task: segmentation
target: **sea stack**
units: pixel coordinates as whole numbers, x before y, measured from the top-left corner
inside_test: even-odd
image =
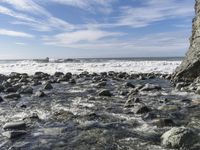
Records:
[[[193,81],[198,77],[200,76],[200,0],[196,0],[195,9],[195,18],[193,19],[192,30],[192,35],[190,39],[190,46],[188,51],[186,54],[186,56],[180,66],[177,68],[172,77],[173,77],[174,82],[183,80],[184,81]]]

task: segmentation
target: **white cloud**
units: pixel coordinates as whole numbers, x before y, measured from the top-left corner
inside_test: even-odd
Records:
[[[120,40],[115,38],[103,38],[108,35],[112,36],[112,33],[98,33],[96,31],[92,32],[91,31],[89,32],[77,32],[70,34],[71,33],[65,34],[60,34],[53,37],[47,37],[42,40],[44,40],[44,44],[58,46],[58,47],[62,47],[80,49],[86,50],[103,51],[110,50],[108,51],[113,51],[114,54],[116,52],[114,51],[128,52],[138,54],[138,55],[144,52],[154,53],[154,54],[158,52],[161,53],[171,53],[171,56],[172,55],[178,51],[178,52],[182,51],[186,51],[189,45],[188,35],[183,31],[179,32],[172,32],[166,33],[168,32],[153,34],[149,34],[142,37],[140,37],[129,39]],[[96,35],[94,37],[94,33],[97,33]],[[116,33],[115,32],[114,37],[115,37]]]
[[[30,34],[23,32],[11,31],[13,30],[0,29],[0,35],[10,36],[13,37],[20,37],[29,38],[33,38],[34,36]]]
[[[43,31],[62,30],[70,30],[74,29],[74,25],[71,24],[59,18],[57,18],[50,14],[46,9],[42,7],[32,0],[3,0],[2,2],[6,3],[12,6],[12,7],[17,10],[12,10],[2,6],[0,6],[0,13],[16,18],[17,20],[12,22],[12,23],[17,24],[26,25],[32,27],[33,30]],[[25,13],[20,13],[23,12]]]
[[[135,28],[148,26],[155,22],[169,19],[185,17],[192,16],[194,12],[192,3],[187,1],[181,1],[181,3],[176,2],[176,0],[169,0],[165,1],[157,0],[145,0],[141,2],[143,3],[143,5],[138,7],[133,7],[129,6],[123,7],[121,9],[122,13],[120,17],[117,19],[119,19],[116,24],[116,25],[121,26],[128,26],[133,27]]]
[[[74,44],[84,43],[88,43],[93,42],[100,40],[104,38],[113,37],[118,36],[123,34],[121,33],[117,33],[109,32],[98,30],[92,29],[94,30],[83,30],[71,32],[64,33],[58,34],[52,37],[44,37],[43,41],[44,40],[46,44],[56,45],[69,46],[69,47]]]

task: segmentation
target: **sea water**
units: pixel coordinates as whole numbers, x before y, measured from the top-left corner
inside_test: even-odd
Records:
[[[164,57],[150,58],[144,57],[146,58],[95,58],[67,59],[50,59],[48,62],[42,59],[32,60],[0,60],[0,66],[1,74],[10,74],[11,72],[26,73],[30,75],[34,74],[36,72],[41,71],[46,73],[53,74],[56,72],[62,72],[64,73],[69,72],[73,73],[78,74],[84,71],[91,72],[89,73],[97,72],[95,73],[113,71],[117,72],[138,73],[156,73],[171,74],[176,68],[176,67],[180,65],[182,58],[180,57]]]

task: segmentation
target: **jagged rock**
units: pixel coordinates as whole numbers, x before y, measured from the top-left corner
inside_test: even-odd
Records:
[[[188,128],[182,127],[176,128],[178,127],[175,127],[170,130],[164,133],[161,138],[162,142],[162,144],[164,147],[173,148],[179,148],[177,149],[184,148],[191,148],[198,140],[198,135],[192,130]]]
[[[192,35],[190,39],[190,46],[189,50],[186,55],[186,56],[181,64],[176,70],[174,74],[173,73],[172,78],[175,82],[180,81],[192,81],[196,79],[199,76],[200,72],[200,34],[200,0],[196,0],[195,11],[196,15],[194,19],[193,18]]]

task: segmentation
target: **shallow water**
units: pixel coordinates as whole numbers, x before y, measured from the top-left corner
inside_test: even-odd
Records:
[[[41,98],[39,98],[32,95],[24,95],[18,100],[5,99],[5,101],[0,104],[0,125],[3,126],[6,122],[20,120],[24,120],[27,125],[27,134],[16,139],[9,140],[2,136],[0,138],[0,149],[27,149],[32,150],[41,149],[47,150],[51,149],[62,150],[86,150],[91,149],[100,150],[104,149],[111,150],[121,150],[128,149],[143,150],[150,149],[161,150],[165,149],[160,145],[160,137],[163,133],[171,128],[170,126],[158,127],[154,122],[160,118],[170,118],[176,123],[172,126],[189,126],[190,120],[200,119],[196,116],[200,116],[199,106],[192,103],[192,101],[188,102],[183,102],[182,99],[189,99],[193,100],[193,97],[199,97],[193,94],[189,94],[185,95],[174,90],[169,81],[164,79],[159,78],[142,80],[134,79],[120,79],[106,78],[108,84],[104,87],[97,86],[98,82],[94,82],[91,77],[83,78],[77,78],[77,83],[73,85],[69,83],[57,83],[53,84],[53,89],[45,92],[48,96]],[[142,114],[134,114],[134,107],[123,107],[128,97],[120,94],[121,91],[127,91],[131,93],[132,88],[126,87],[125,84],[127,81],[131,82],[135,85],[143,85],[147,83],[156,84],[160,85],[163,88],[160,90],[142,91],[133,96],[140,98],[142,103],[143,103],[152,110],[150,112]],[[113,93],[113,97],[106,97],[98,96],[98,92],[103,89],[108,89]],[[39,85],[34,87],[34,93],[42,87]],[[161,108],[165,106],[172,106],[169,108]],[[26,107],[22,107],[23,103]],[[0,132],[3,132],[2,127]]]

